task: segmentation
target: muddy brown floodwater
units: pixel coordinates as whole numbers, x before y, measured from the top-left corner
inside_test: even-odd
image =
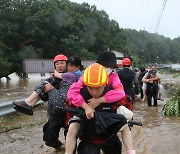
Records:
[[[139,100],[134,103],[134,119],[138,120],[143,122],[143,127],[134,126],[132,129],[134,149],[136,148],[137,154],[180,154],[180,117],[169,117],[163,116],[162,111],[162,107],[167,99],[166,97],[165,101],[158,101],[158,107],[148,107],[146,102],[142,102]],[[63,154],[65,151],[58,152],[51,148],[45,146],[42,140],[42,128],[45,123],[47,118],[46,111],[47,103],[36,108],[33,116],[29,116],[18,113],[15,113],[4,117],[0,117],[0,123],[1,121],[0,130],[0,154],[52,154],[58,153],[59,154]],[[64,142],[63,136],[61,131],[60,137]],[[162,76],[165,82],[166,76]],[[168,78],[172,78],[169,75]]]

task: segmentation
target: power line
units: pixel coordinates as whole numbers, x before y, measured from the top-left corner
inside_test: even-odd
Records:
[[[153,30],[154,24],[155,26],[156,18],[156,14],[160,14],[158,12],[158,6],[161,6],[162,6],[163,2],[164,1],[157,0],[159,1],[155,1],[158,3],[155,3],[154,12],[152,19],[152,22],[150,28],[150,32],[154,31]],[[161,5],[159,5],[159,4],[160,4]]]
[[[167,0],[164,0],[161,10],[159,17],[157,21],[157,23],[155,27],[154,32],[156,33],[157,30],[161,20],[163,13],[164,9],[166,5]]]

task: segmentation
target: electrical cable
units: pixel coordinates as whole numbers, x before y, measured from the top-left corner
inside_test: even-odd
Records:
[[[161,9],[160,15],[157,21],[157,23],[155,27],[154,32],[156,33],[157,30],[159,26],[163,13],[164,10],[166,5],[167,0],[164,0],[163,5]]]

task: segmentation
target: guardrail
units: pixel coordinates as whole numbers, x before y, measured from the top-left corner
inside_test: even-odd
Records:
[[[16,112],[16,110],[12,107],[15,105],[12,104],[12,100],[11,102],[4,102],[0,103],[0,116],[1,116],[11,113]],[[35,104],[37,105],[43,103],[43,101],[39,101]],[[21,99],[19,100],[24,100],[22,99]]]

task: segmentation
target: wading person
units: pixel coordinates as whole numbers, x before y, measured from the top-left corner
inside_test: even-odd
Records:
[[[156,73],[156,77],[149,79],[149,73],[147,72],[142,79],[143,85],[142,89],[143,89],[144,96],[142,100],[143,101],[145,101],[146,97],[146,95],[147,83],[153,80],[159,80],[160,81],[159,75]],[[156,71],[157,67],[156,69],[156,64],[155,66],[154,64],[150,66],[149,71]],[[162,92],[162,88],[163,88],[160,83],[159,86],[160,92]]]
[[[117,73],[123,85],[125,93],[128,97],[127,96],[127,100],[129,100],[129,102],[133,102],[131,101],[136,97],[134,96],[139,94],[138,80],[136,75],[135,72],[130,69],[131,64],[131,60],[128,58],[124,58],[122,61],[123,69],[119,70]]]
[[[116,154],[121,154],[121,143],[117,135],[117,133],[121,127],[123,127],[122,132],[123,144],[124,142],[128,154],[134,154],[136,150],[132,150],[132,142],[131,133],[126,123],[126,118],[122,115],[117,114],[113,107],[117,102],[111,103],[100,103],[99,104],[97,100],[98,105],[94,109],[88,104],[89,100],[95,98],[95,99],[99,98],[103,96],[113,88],[107,86],[108,79],[108,75],[105,68],[101,65],[96,63],[89,66],[84,72],[82,81],[84,85],[81,89],[80,93],[85,101],[81,107],[85,110],[86,118],[81,119],[77,117],[70,120],[70,127],[73,122],[81,124],[77,127],[80,128],[80,139],[82,140],[78,147],[78,154],[99,154],[101,149],[105,154],[111,153]],[[102,116],[105,116],[104,122],[108,122],[104,126],[105,129],[103,133],[98,133],[98,125],[96,127],[97,119],[103,119]],[[72,154],[74,151],[69,152],[66,148],[66,154]],[[75,130],[74,135],[77,135],[77,132]],[[108,118],[109,114],[111,115],[109,120]],[[117,122],[113,123],[114,119],[115,120]],[[120,116],[118,118],[116,116]],[[118,119],[118,123],[116,120]]]
[[[45,84],[43,83],[35,89],[34,93],[36,94],[34,98],[43,98],[43,100],[48,101],[48,110],[47,108],[48,114],[48,122],[44,125],[43,130],[43,141],[44,139],[46,145],[52,147],[56,149],[60,149],[62,144],[59,140],[59,132],[61,128],[65,127],[65,122],[67,118],[66,112],[62,112],[57,109],[59,107],[66,106],[67,94],[70,84],[71,83],[75,82],[77,79],[76,75],[73,73],[68,73],[70,74],[65,73],[67,69],[67,62],[68,60],[66,56],[62,55],[57,55],[54,59],[54,63],[55,69],[57,72],[62,73],[64,74],[60,74],[61,76],[62,77],[58,76],[59,78],[55,77],[55,75],[53,75],[49,78],[46,80]],[[17,110],[28,114],[32,113],[32,107],[25,102],[24,101],[22,102],[13,102],[14,105],[15,103],[15,109],[18,109]],[[60,79],[64,77],[64,80]],[[79,77],[80,73],[78,73]],[[38,97],[37,96],[38,93]]]
[[[97,59],[97,63],[101,64],[101,65],[105,66],[106,69],[108,73],[109,78],[108,82],[108,86],[112,87],[112,89],[106,93],[103,97],[95,98],[90,99],[88,103],[92,108],[90,108],[88,109],[91,110],[94,108],[95,108],[101,104],[102,103],[113,103],[113,102],[121,100],[125,95],[122,84],[121,83],[117,74],[113,72],[113,69],[118,66],[117,65],[116,61],[116,57],[114,53],[109,51],[104,51],[99,54]],[[85,104],[86,104],[84,99],[80,92],[81,89],[84,85],[82,81],[82,78],[80,78],[80,80],[72,85],[68,92],[68,99],[74,106],[78,107],[82,107],[84,103]],[[66,140],[66,149],[67,153],[72,153],[76,146],[76,137],[80,126],[78,122],[77,123],[73,122],[69,127],[69,128]]]
[[[157,106],[158,92],[159,89],[158,84],[158,79],[156,79],[156,71],[154,70],[152,70],[148,72],[147,79],[149,79],[149,81],[145,84],[147,84],[146,91],[147,100],[148,106],[152,106],[152,97],[154,100],[154,106]]]
[[[146,95],[144,90],[143,89],[143,84],[142,79],[147,72],[145,68],[144,67],[140,68],[139,77],[138,75],[139,88],[142,100],[144,98],[145,100],[144,96]]]

